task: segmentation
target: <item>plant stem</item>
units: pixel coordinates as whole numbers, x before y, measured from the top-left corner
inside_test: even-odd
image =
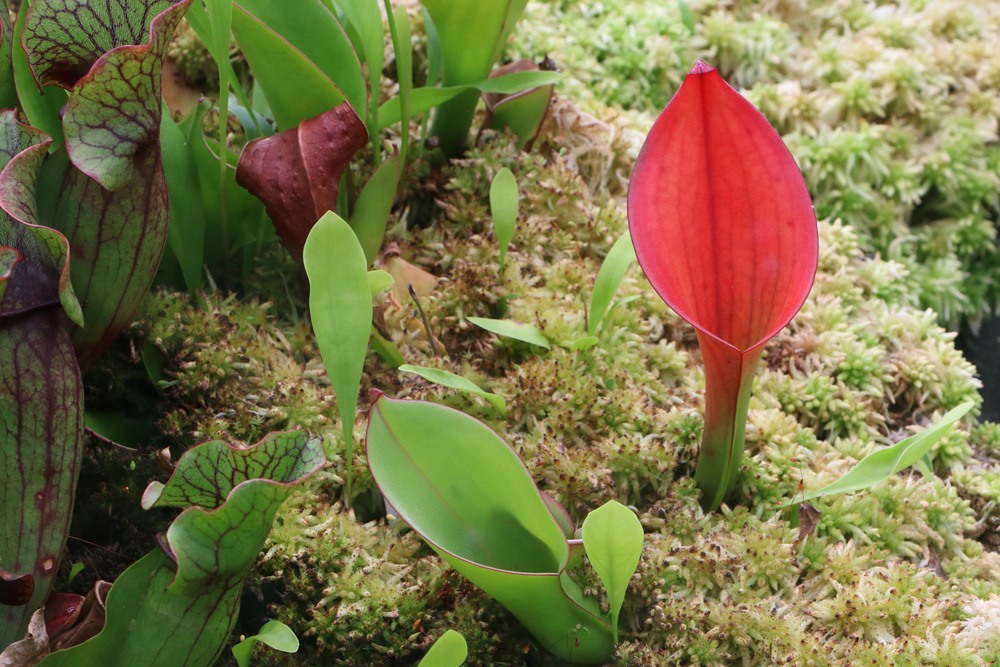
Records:
[[[698,337],[706,371],[705,422],[702,442],[694,479],[702,492],[702,506],[707,512],[716,509],[731,490],[742,461],[748,405],[756,369],[762,352],[762,346],[744,352],[700,332]]]

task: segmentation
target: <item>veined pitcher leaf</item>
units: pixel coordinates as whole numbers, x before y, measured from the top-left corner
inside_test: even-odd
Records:
[[[813,284],[818,258],[818,229],[808,189],[796,162],[768,120],[706,63],[699,60],[655,123],[642,147],[629,183],[628,202],[629,227],[638,260],[654,289],[673,310],[696,328],[705,368],[705,423],[695,476],[705,510],[715,510],[733,489],[743,455],[746,421],[753,381],[765,343],[787,325],[802,306]]]
[[[796,497],[790,505],[840,493],[850,493],[868,488],[913,465],[929,452],[934,444],[950,431],[948,430],[975,405],[971,402],[966,402],[952,409],[934,424],[923,431],[898,442],[894,445],[876,450],[863,458],[838,480],[829,485]]]
[[[153,551],[125,571],[115,582],[107,598],[105,627],[96,637],[76,647],[52,654],[40,664],[46,667],[97,665],[104,667],[198,667],[214,664],[224,650],[238,611],[243,582],[268,533],[275,513],[295,487],[325,464],[321,443],[300,431],[270,435],[254,447],[233,447],[217,441],[193,448],[184,455],[167,484],[152,484],[143,497],[144,506],[204,505],[186,508],[168,528],[164,551]]]
[[[437,639],[423,659],[419,662],[418,667],[462,667],[468,655],[467,643],[461,634],[453,630],[448,630]]]
[[[395,401],[380,395],[370,408],[367,441],[368,460],[373,477],[388,502],[453,568],[506,606],[551,653],[576,664],[602,664],[611,658],[611,629],[592,598],[584,598],[580,589],[565,572],[571,552],[565,535],[515,452],[485,425],[459,411],[420,401]]]
[[[416,374],[431,382],[479,396],[487,400],[502,417],[506,418],[506,402],[501,396],[484,390],[470,380],[454,373],[440,369],[405,364],[398,367],[399,371]]]
[[[316,221],[328,211],[336,210],[340,179],[354,155],[367,142],[367,133],[363,124],[349,104],[342,104],[315,117],[304,120],[295,128],[248,143],[240,156],[236,174],[237,182],[263,201],[282,241],[296,259],[301,259],[306,240]]]
[[[68,244],[64,236],[49,228],[21,223],[6,214],[0,214],[0,294],[0,510],[0,563],[5,571],[2,595],[17,598],[18,606],[0,606],[0,647],[21,637],[33,612],[44,604],[56,573],[69,529],[83,443],[83,389],[64,313],[79,319],[79,308],[68,280]],[[34,185],[49,143],[42,133],[16,122],[14,111],[0,111],[0,203],[13,194],[34,198]]]
[[[492,333],[542,347],[549,350],[551,346],[549,341],[539,329],[533,325],[507,320],[473,317],[468,317],[468,321]]]
[[[341,418],[346,451],[345,460],[346,478],[345,499],[350,502],[353,459],[353,429],[363,367],[367,351],[373,315],[371,291],[367,275],[367,260],[352,229],[344,220],[330,211],[316,222],[305,243],[303,261],[310,285],[310,317],[324,364],[334,389]]]
[[[64,176],[54,211],[54,226],[69,238],[75,257],[71,270],[74,288],[84,307],[85,328],[74,330],[74,342],[81,365],[88,365],[111,343],[125,324],[131,322],[156,272],[166,241],[168,221],[168,198],[160,151],[161,69],[170,37],[191,0],[137,0],[115,10],[113,4],[91,2],[88,11],[67,12],[62,1],[35,0],[26,18],[22,43],[38,83],[59,85],[71,89],[62,122],[66,147],[72,163]],[[22,208],[35,208],[33,201]]]
[[[582,528],[582,537],[588,558],[601,579],[608,596],[612,620],[611,624],[615,643],[618,643],[618,618],[630,580],[638,566],[641,555],[644,533],[640,522],[633,512],[616,501],[611,501],[586,516]]]
[[[598,327],[608,313],[612,300],[628,270],[636,260],[635,253],[629,233],[625,231],[613,245],[601,266],[596,279],[590,304],[588,326],[588,333],[592,336],[596,334]]]
[[[489,196],[494,228],[499,246],[499,270],[502,278],[504,269],[507,249],[513,237],[518,213],[519,197],[517,182],[512,172],[507,168],[503,168],[496,175],[492,181]]]

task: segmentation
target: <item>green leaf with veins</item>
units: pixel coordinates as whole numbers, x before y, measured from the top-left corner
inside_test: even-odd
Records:
[[[159,147],[161,70],[170,37],[191,0],[145,0],[65,3],[54,0],[35,0],[26,18],[23,41],[28,60],[37,81],[42,85],[53,84],[70,89],[62,124],[70,160],[54,210],[55,226],[69,238],[75,257],[71,277],[82,304],[87,326],[74,332],[74,341],[81,364],[88,365],[110,344],[124,326],[132,320],[153,278],[166,242],[168,197]],[[33,208],[33,202],[25,202],[24,209]]]
[[[34,591],[26,606],[0,606],[0,647],[21,637],[33,611],[44,603],[56,572],[68,532],[83,443],[83,389],[62,309],[76,317],[80,310],[68,282],[68,247],[65,237],[51,229],[21,224],[4,213],[0,216],[0,292],[4,292],[0,301],[0,508],[0,563],[6,571],[33,579]],[[0,198],[0,205],[9,210],[7,198],[13,191],[34,197],[34,184],[48,145],[48,136],[17,122],[13,110],[0,112]]]
[[[142,498],[144,507],[171,505],[193,502],[204,505],[185,509],[167,531],[166,552],[154,551],[133,565],[116,580],[107,599],[107,615],[104,630],[86,643],[51,655],[39,664],[45,667],[88,665],[128,667],[139,664],[150,667],[198,667],[214,664],[224,650],[236,618],[245,577],[262,546],[277,510],[296,486],[324,465],[321,441],[309,439],[303,430],[269,435],[253,448],[235,447],[213,441],[187,451],[167,485],[151,484]]]

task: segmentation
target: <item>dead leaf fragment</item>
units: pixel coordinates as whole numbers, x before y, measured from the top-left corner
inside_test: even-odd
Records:
[[[802,543],[805,539],[816,531],[822,513],[806,501],[799,505],[799,533],[795,543],[797,545]]]

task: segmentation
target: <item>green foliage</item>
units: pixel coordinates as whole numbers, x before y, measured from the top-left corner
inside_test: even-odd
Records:
[[[588,559],[604,585],[609,601],[613,642],[618,644],[618,620],[630,579],[638,566],[642,550],[643,533],[641,524],[632,511],[614,500],[588,514],[582,526],[582,536]]]
[[[465,661],[468,654],[468,648],[465,640],[460,633],[450,630],[439,637],[432,646],[425,657],[419,662],[418,667],[460,667]]]
[[[849,493],[868,488],[915,464],[927,454],[933,445],[945,435],[951,427],[973,407],[973,403],[967,402],[951,410],[933,425],[920,433],[905,439],[890,447],[880,449],[866,456],[837,481],[821,488],[807,492],[795,501],[804,502],[839,493]]]
[[[367,274],[367,261],[354,233],[346,221],[330,211],[317,222],[310,233],[303,252],[303,262],[310,281],[310,314],[318,345],[337,397],[348,464],[346,478],[345,497],[349,503],[352,495],[353,428],[363,368],[372,322],[372,303]]]
[[[398,367],[399,371],[417,374],[427,380],[451,388],[481,396],[494,407],[501,417],[506,417],[506,403],[502,397],[486,391],[471,381],[459,375],[440,369],[416,366],[405,364]]]
[[[428,403],[393,401],[380,396],[369,413],[368,458],[372,473],[389,504],[418,532],[445,561],[507,607],[552,653],[575,664],[599,664],[605,662],[611,650],[611,629],[592,600],[584,598],[580,589],[565,572],[570,563],[570,550],[565,537],[518,458],[490,429],[464,414]]]
[[[168,528],[163,550],[152,551],[118,577],[107,599],[107,619],[101,631],[92,641],[54,653],[41,664],[52,665],[99,664],[201,665],[213,663],[220,655],[236,618],[244,580],[260,550],[277,510],[296,486],[325,464],[321,444],[300,431],[272,435],[252,448],[238,448],[214,441],[190,450],[179,462],[175,473],[166,484],[152,483],[143,496],[143,507],[166,506],[187,507]]]
[[[504,266],[508,247],[513,237],[518,214],[518,193],[517,182],[509,169],[503,168],[493,179],[490,190],[490,206],[494,228],[499,246],[499,271],[501,279],[504,271]]]
[[[500,336],[507,337],[546,349],[551,349],[551,344],[548,339],[536,326],[514,321],[475,317],[469,317],[468,320],[475,325]]]
[[[291,629],[283,623],[273,620],[265,623],[257,634],[247,637],[231,648],[232,652],[237,661],[239,667],[249,667],[252,653],[258,643],[262,643],[273,649],[287,653],[294,653],[298,651],[299,645],[299,640]]]

